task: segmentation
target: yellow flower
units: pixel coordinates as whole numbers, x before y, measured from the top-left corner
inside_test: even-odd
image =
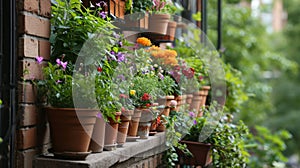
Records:
[[[147,38],[145,37],[141,37],[136,40],[137,43],[142,45],[145,46],[151,46],[152,44],[150,40]]]
[[[135,95],[136,91],[134,90],[130,90],[130,95]]]

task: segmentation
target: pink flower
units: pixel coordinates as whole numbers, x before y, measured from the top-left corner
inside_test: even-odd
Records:
[[[170,106],[174,107],[177,106],[177,101],[175,100],[171,100],[170,105]]]
[[[66,62],[62,62],[61,60],[61,65],[63,68],[65,70],[67,66],[67,60]]]
[[[39,56],[37,56],[36,59],[38,64],[41,64],[43,60],[43,57]]]
[[[102,118],[102,114],[100,113],[101,112],[97,113],[96,117],[100,119]]]
[[[195,113],[193,112],[189,112],[189,116],[191,117],[195,117]]]
[[[60,65],[61,63],[61,61],[58,57],[56,60],[57,65]]]

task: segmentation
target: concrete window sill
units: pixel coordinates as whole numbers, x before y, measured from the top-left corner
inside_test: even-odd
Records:
[[[137,160],[141,160],[148,157],[161,153],[166,150],[165,145],[165,133],[159,133],[154,136],[150,136],[148,139],[142,140],[144,139],[139,139],[135,142],[126,142],[122,148],[118,148],[114,151],[104,151],[101,153],[94,153],[87,156],[85,160],[64,160],[55,158],[50,154],[42,156],[38,156],[33,163],[35,168],[67,168],[65,167],[72,168],[102,168],[115,167],[119,167],[118,165],[126,162],[133,159]],[[126,163],[129,164],[131,163]]]

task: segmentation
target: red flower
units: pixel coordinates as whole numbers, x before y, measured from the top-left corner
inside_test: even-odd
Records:
[[[159,115],[157,118],[157,124],[160,124],[161,120]]]
[[[119,97],[122,98],[127,98],[127,95],[123,94],[120,94]]]
[[[201,81],[205,78],[203,76],[199,76],[199,80]]]
[[[190,68],[190,72],[191,71],[194,73],[195,72],[194,68]]]
[[[98,72],[102,72],[102,68],[100,67],[98,67],[97,70]]]
[[[152,105],[148,103],[147,102],[146,107],[150,107]]]
[[[142,95],[142,100],[145,101],[150,100],[150,95],[148,93],[144,93],[143,97]]]

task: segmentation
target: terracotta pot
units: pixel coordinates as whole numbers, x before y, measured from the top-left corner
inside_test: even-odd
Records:
[[[157,123],[156,119],[151,122],[150,131],[154,132],[155,130],[156,132],[157,127]]]
[[[158,132],[164,132],[166,130],[165,125],[164,126],[161,122],[160,125],[159,123],[156,129]]]
[[[139,135],[141,139],[148,139],[150,130],[151,122],[141,122],[139,123],[138,132],[138,137]]]
[[[69,152],[77,153],[75,152],[81,153],[88,152],[88,148],[89,146],[92,133],[96,120],[96,116],[98,112],[97,110],[85,109],[63,108],[52,108],[48,107],[50,108],[45,108],[47,115],[50,127],[50,132],[52,144],[53,149],[54,153],[60,153],[60,155],[64,153],[71,153]]]
[[[167,32],[168,23],[170,18],[170,15],[166,14],[152,14],[154,15],[150,15],[149,20],[149,27],[148,32],[152,32],[153,33],[165,35]]]
[[[179,159],[179,164],[189,165],[206,167],[207,166],[212,162],[212,158],[211,149],[212,145],[210,144],[205,144],[198,142],[186,141],[182,141],[179,143],[185,144],[187,145],[187,149],[191,152],[193,156],[188,156],[184,154],[181,150],[177,149],[176,151],[178,155]]]
[[[161,105],[170,106],[171,100],[174,100],[175,98],[175,96],[174,96],[168,95],[170,96],[167,96],[160,98],[157,99],[158,104]]]
[[[169,21],[168,24],[167,30],[167,34],[165,35],[167,35],[167,39],[165,40],[168,40],[173,41],[175,38],[176,29],[177,25],[177,22],[173,21]]]
[[[91,141],[89,146],[89,150],[95,153],[98,153],[103,151],[104,143],[105,133],[105,129],[106,123],[104,119],[102,118],[97,118],[96,120],[96,124],[95,124],[93,132]]]
[[[107,150],[114,150],[116,146],[117,137],[118,127],[118,120],[120,119],[121,113],[122,112],[116,112],[115,119],[115,121],[113,118],[109,117],[108,120],[109,120],[106,124],[105,130],[105,134],[104,149]]]
[[[138,126],[140,121],[141,115],[141,111],[136,109],[135,108],[134,113],[132,117],[130,122],[129,123],[128,136],[131,136],[136,137],[137,135]]]
[[[189,108],[191,103],[192,103],[193,95],[194,94],[187,94],[186,100],[186,104],[188,104]]]
[[[137,135],[140,136],[141,139],[147,139],[149,135],[151,123],[153,119],[153,114],[150,109],[136,109],[141,111],[141,116],[138,128],[138,132]]]
[[[197,114],[199,110],[201,105],[202,99],[200,92],[195,92],[194,94],[193,92],[193,97],[192,101],[190,105],[190,108],[188,108],[192,111],[195,111]]]
[[[202,99],[201,102],[201,106],[205,106],[207,97],[210,89],[210,86],[203,86],[202,88],[201,86],[200,94]]]
[[[121,117],[120,120],[121,118],[121,123],[119,123],[117,138],[117,142],[118,146],[122,146],[126,141],[127,133],[128,133],[129,123],[131,120],[132,116],[134,112],[133,110],[127,110],[123,112],[122,113]]]

